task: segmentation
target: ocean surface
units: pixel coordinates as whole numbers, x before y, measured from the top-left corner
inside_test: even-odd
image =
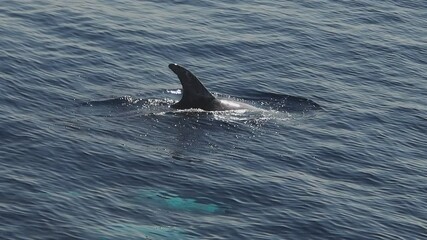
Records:
[[[92,239],[96,240],[137,239],[267,239],[427,239],[427,1],[322,0],[258,1],[171,0],[159,1],[115,0],[2,0],[0,4],[0,239]],[[167,66],[175,62],[192,71],[214,95],[250,104],[264,110],[210,112],[169,108],[181,98],[181,86],[177,76]]]

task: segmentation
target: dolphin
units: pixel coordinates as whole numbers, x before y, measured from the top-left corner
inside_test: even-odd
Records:
[[[177,75],[182,85],[182,99],[178,103],[171,105],[172,108],[181,109],[201,109],[207,111],[216,111],[239,110],[256,110],[259,108],[241,102],[228,100],[229,99],[218,99],[213,96],[203,85],[197,77],[188,70],[181,66],[176,64],[169,64],[169,68]]]

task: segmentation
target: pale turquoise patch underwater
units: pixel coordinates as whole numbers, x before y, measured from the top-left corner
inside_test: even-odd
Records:
[[[217,204],[209,203],[201,203],[194,199],[188,198],[184,198],[164,191],[156,190],[141,190],[138,194],[138,199],[139,199],[159,207],[177,211],[185,211],[189,212],[211,214],[224,212]]]

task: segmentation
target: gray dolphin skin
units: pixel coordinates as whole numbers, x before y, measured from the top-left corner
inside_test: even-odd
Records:
[[[169,68],[177,75],[182,85],[182,99],[177,103],[171,106],[172,107],[178,109],[201,109],[207,111],[220,111],[233,110],[246,109],[253,110],[257,108],[247,104],[241,102],[215,98],[203,85],[197,77],[188,70],[183,67],[176,64],[169,64]]]

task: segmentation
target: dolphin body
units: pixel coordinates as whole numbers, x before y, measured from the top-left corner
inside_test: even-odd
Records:
[[[172,108],[181,109],[202,109],[206,111],[213,111],[242,110],[255,110],[259,109],[253,106],[241,102],[215,98],[203,85],[197,77],[188,70],[183,67],[176,64],[169,64],[169,68],[177,75],[182,85],[183,92],[182,98],[178,103],[171,105]]]

